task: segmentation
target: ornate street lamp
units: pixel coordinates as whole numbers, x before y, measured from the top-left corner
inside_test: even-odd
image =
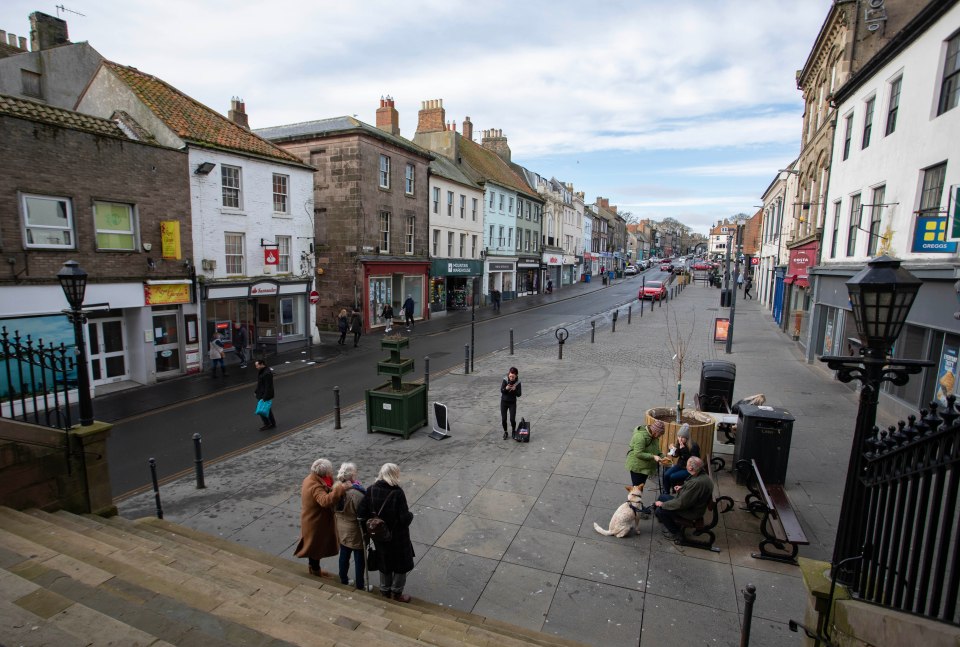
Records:
[[[75,343],[77,351],[77,366],[80,421],[80,426],[89,426],[93,424],[93,409],[90,394],[89,376],[82,325],[86,323],[86,313],[82,310],[88,274],[81,268],[77,262],[72,260],[65,263],[57,276],[71,309],[63,311],[74,326]]]
[[[922,360],[898,360],[886,356],[899,336],[922,282],[907,270],[900,267],[900,261],[884,256],[869,261],[867,266],[846,283],[861,344],[859,357],[824,356],[819,359],[837,372],[837,379],[842,382],[859,381],[861,385],[858,413],[850,455],[833,556],[834,574],[841,583],[850,585],[857,581],[860,563],[854,559],[864,552],[865,524],[868,512],[863,481],[865,440],[874,434],[879,393],[883,381],[904,386],[912,374],[917,374],[934,362]]]

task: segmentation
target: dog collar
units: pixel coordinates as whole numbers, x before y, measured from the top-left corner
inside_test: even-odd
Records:
[[[641,513],[645,511],[642,507],[639,508],[634,505],[632,503],[628,505],[634,512]]]

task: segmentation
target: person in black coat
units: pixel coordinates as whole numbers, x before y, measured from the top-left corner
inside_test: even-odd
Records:
[[[380,577],[380,589],[382,595],[403,602],[410,602],[411,597],[403,593],[408,573],[413,570],[415,553],[410,537],[409,528],[414,516],[409,510],[405,494],[399,485],[400,469],[395,463],[385,463],[380,469],[376,482],[368,487],[357,513],[365,528],[367,520],[374,516],[380,517],[389,529],[392,536],[388,542],[373,541],[378,554]]]
[[[359,310],[355,309],[351,315],[350,324],[350,331],[354,336],[354,347],[358,347],[359,340],[363,330],[363,322]]]
[[[255,361],[255,366],[258,370],[257,383],[255,394],[258,401],[261,400],[272,402],[274,398],[273,371],[269,368],[264,360],[259,359]],[[267,416],[262,415],[260,416],[264,424],[259,431],[263,431],[276,428],[276,423],[272,403],[269,412]]]
[[[507,376],[503,378],[500,389],[501,395],[500,405],[504,440],[508,438],[507,429],[507,414],[510,413],[510,422],[513,436],[515,436],[517,427],[516,418],[517,399],[522,396],[522,390],[518,375],[518,369],[515,367],[511,367],[508,372]]]

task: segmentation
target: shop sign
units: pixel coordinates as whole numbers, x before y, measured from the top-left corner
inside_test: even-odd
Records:
[[[161,258],[168,260],[179,260],[182,258],[181,254],[180,221],[160,221],[161,245]]]
[[[947,242],[947,218],[936,214],[922,214],[917,216],[912,249],[913,253],[957,253],[957,242]]]
[[[730,318],[715,318],[714,323],[714,342],[719,343],[726,342],[728,338],[729,326]]]
[[[159,305],[169,305],[190,303],[190,285],[186,283],[178,284],[144,284],[144,302],[146,306]]]
[[[513,263],[497,262],[491,262],[487,265],[490,271],[513,271],[514,267]]]
[[[760,258],[755,256],[751,258],[751,265],[754,266],[758,266],[760,263]]]
[[[266,296],[277,295],[279,291],[279,285],[275,283],[264,282],[254,284],[250,287],[249,294],[251,297],[256,296]]]
[[[279,256],[277,248],[264,248],[264,265],[270,265],[275,266],[279,264]]]
[[[465,260],[433,259],[432,263],[431,272],[433,276],[480,276],[482,273],[482,261]]]
[[[802,247],[790,250],[788,274],[795,276],[797,281],[806,281],[808,278],[809,267],[815,263],[817,250],[817,243],[812,243]]]
[[[557,256],[550,256],[547,260],[547,264],[550,265],[559,265],[563,264],[561,259],[556,257]]]

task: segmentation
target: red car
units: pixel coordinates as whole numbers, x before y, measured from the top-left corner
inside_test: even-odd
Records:
[[[665,262],[661,262],[659,267],[660,271],[671,272],[672,272],[673,268],[673,264],[671,262],[667,261]]]
[[[649,299],[654,301],[658,301],[665,298],[667,293],[666,289],[662,282],[658,281],[646,281],[639,292],[638,299]]]
[[[694,270],[708,271],[712,271],[714,269],[714,265],[712,263],[705,261],[700,261],[693,265]]]

